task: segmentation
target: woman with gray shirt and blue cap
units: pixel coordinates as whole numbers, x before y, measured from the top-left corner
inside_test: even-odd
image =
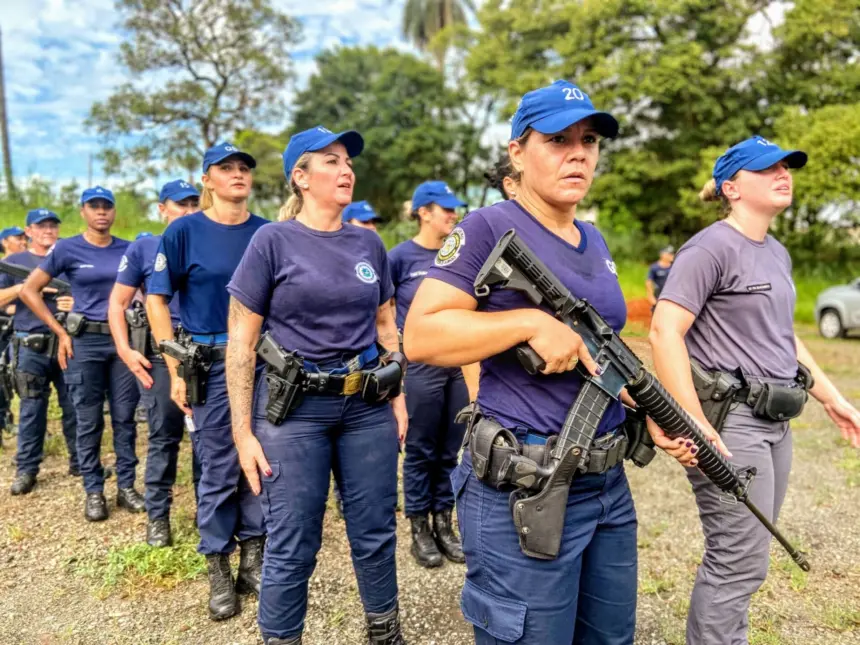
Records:
[[[728,149],[716,162],[712,177],[699,196],[705,201],[721,201],[725,217],[694,236],[679,251],[657,305],[650,334],[656,372],[668,391],[695,417],[727,456],[740,466],[754,466],[757,473],[749,498],[775,523],[785,497],[792,458],[792,439],[788,421],[800,414],[809,394],[819,400],[846,440],[860,448],[860,412],[846,400],[819,367],[794,331],[795,290],[789,253],[768,231],[771,222],[792,203],[792,170],[805,166],[808,156],[802,151],[786,151],[757,135]],[[763,584],[768,570],[770,534],[743,505],[727,502],[715,485],[692,467],[687,473],[695,494],[705,536],[705,553],[696,577],[687,622],[688,645],[728,645],[748,642],[748,610],[751,596]],[[651,433],[658,447],[668,440],[662,435]]]

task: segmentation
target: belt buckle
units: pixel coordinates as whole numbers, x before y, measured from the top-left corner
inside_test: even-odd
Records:
[[[355,371],[357,372],[351,372],[346,375],[343,387],[343,396],[350,396],[359,392],[361,387],[361,372]]]

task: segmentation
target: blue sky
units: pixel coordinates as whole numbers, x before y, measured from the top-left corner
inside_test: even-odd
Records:
[[[0,21],[3,31],[3,44],[14,175],[19,178],[38,176],[60,182],[76,179],[82,184],[87,181],[88,156],[99,151],[99,143],[83,124],[92,102],[106,98],[113,88],[125,80],[125,74],[117,62],[116,54],[123,36],[115,26],[120,22],[112,0],[3,0]],[[272,0],[273,4],[302,22],[304,40],[293,54],[299,86],[313,73],[315,53],[340,44],[373,44],[406,48],[399,32],[403,0]],[[94,180],[102,181],[99,164],[94,161]]]

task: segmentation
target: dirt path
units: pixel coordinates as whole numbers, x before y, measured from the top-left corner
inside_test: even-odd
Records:
[[[79,481],[68,478],[59,440],[54,439],[36,491],[27,497],[13,498],[7,493],[14,471],[10,463],[12,441],[6,436],[0,460],[0,641],[3,645],[68,643],[84,645],[125,644],[253,645],[260,642],[255,620],[256,602],[246,599],[241,617],[217,625],[206,618],[206,586],[191,519],[190,455],[184,445],[174,520],[179,539],[176,547],[156,552],[141,545],[146,519],[113,509],[115,480],[108,481],[107,491],[112,513],[108,522],[92,525],[82,519],[82,494]],[[808,576],[800,572],[774,547],[769,580],[753,601],[751,645],[860,644],[860,521],[860,456],[843,445],[818,404],[812,404],[795,427],[795,456],[791,487],[780,524],[785,533],[807,550],[814,569]],[[646,471],[628,467],[639,514],[640,585],[637,645],[682,645],[685,615],[694,573],[702,552],[702,538],[689,485],[679,467],[661,454]],[[471,631],[459,612],[458,598],[465,567],[449,564],[432,573],[419,568],[410,560],[407,522],[399,516],[398,569],[405,629],[410,645],[464,645],[471,642]],[[305,644],[310,645],[361,645],[363,621],[342,521],[332,512],[326,515],[324,543],[312,581]],[[849,398],[860,402],[860,340],[825,342],[811,338],[812,348]],[[633,338],[633,348],[644,353],[645,340]],[[143,440],[138,453],[145,454]]]

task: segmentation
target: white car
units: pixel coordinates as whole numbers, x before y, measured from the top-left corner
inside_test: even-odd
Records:
[[[831,287],[821,292],[816,300],[815,315],[820,334],[827,339],[843,337],[850,331],[860,329],[860,278],[856,278],[850,284]]]

